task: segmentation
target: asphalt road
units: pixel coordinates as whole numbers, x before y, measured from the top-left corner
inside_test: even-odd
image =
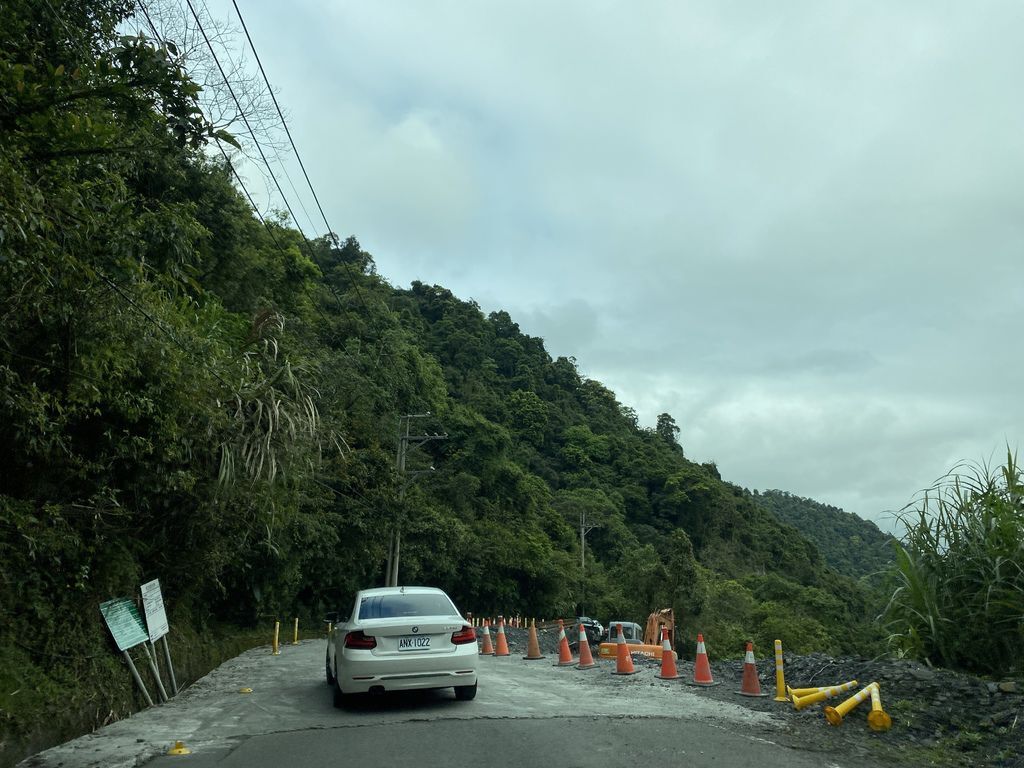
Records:
[[[819,753],[797,751],[772,742],[783,723],[769,715],[709,698],[678,681],[660,681],[650,666],[629,677],[612,676],[612,663],[591,671],[552,667],[552,659],[528,662],[518,658],[480,658],[480,688],[475,701],[457,702],[451,690],[359,697],[343,710],[334,709],[323,675],[324,641],[308,641],[296,646],[283,646],[281,656],[271,656],[268,648],[254,649],[226,663],[170,702],[28,759],[25,768],[118,768],[142,765],[152,768],[265,767],[320,765],[448,767],[466,761],[500,761],[504,767],[554,765],[558,768],[671,764],[702,767],[830,768],[839,764]],[[193,751],[186,756],[165,756],[176,739]]]

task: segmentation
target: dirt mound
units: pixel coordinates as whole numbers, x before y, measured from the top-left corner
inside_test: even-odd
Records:
[[[883,707],[893,720],[892,730],[875,734],[865,724],[870,705],[867,701],[850,713],[841,727],[828,726],[822,714],[823,704],[797,711],[790,705],[773,701],[775,690],[774,657],[757,661],[762,688],[770,697],[753,699],[736,695],[742,675],[743,661],[712,662],[713,675],[723,684],[709,690],[709,695],[726,697],[746,703],[748,707],[775,713],[787,719],[790,733],[801,746],[857,756],[875,754],[901,765],[994,766],[1024,768],[1024,680],[990,681],[954,671],[932,668],[914,661],[894,659],[835,658],[820,654],[800,656],[784,655],[786,683],[793,687],[817,687],[858,680],[858,689],[872,682],[879,683]],[[692,663],[683,662],[679,673],[692,677]],[[834,705],[848,697],[848,693],[828,702]]]
[[[957,672],[929,667],[916,661],[885,658],[832,657],[822,654],[798,655],[784,654],[786,683],[793,687],[827,686],[858,680],[858,689],[872,682],[879,683],[883,706],[894,724],[887,733],[870,731],[865,720],[871,702],[865,702],[848,715],[842,726],[828,725],[819,704],[797,712],[789,703],[775,702],[774,656],[757,661],[764,699],[738,696],[743,667],[742,660],[717,661],[710,664],[717,686],[692,689],[704,696],[771,713],[787,721],[781,742],[800,748],[856,759],[869,758],[873,763],[898,765],[973,766],[988,768],[1024,768],[1024,679],[988,680]],[[538,629],[538,640],[542,653],[554,657],[558,654],[558,628]],[[505,628],[511,655],[526,655],[528,630]],[[633,653],[634,666],[639,669],[658,668],[660,661]],[[684,682],[693,679],[693,661],[681,658],[677,665]],[[848,697],[848,693],[827,703],[834,705]]]

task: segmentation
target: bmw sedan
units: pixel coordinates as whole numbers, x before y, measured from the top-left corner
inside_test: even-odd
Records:
[[[360,591],[356,596],[349,617],[333,628],[328,640],[326,663],[327,682],[333,686],[335,706],[341,706],[347,694],[453,687],[458,700],[473,700],[477,690],[477,648],[475,631],[443,590],[430,587],[386,587]]]

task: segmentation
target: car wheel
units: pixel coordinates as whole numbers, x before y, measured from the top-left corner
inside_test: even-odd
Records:
[[[336,673],[332,675],[333,679],[333,686],[332,690],[333,694],[333,706],[336,708],[344,708],[350,698],[341,690],[340,685]]]
[[[325,660],[326,681],[328,685],[334,685],[335,680],[330,663],[329,656]]]
[[[454,689],[457,700],[466,701],[474,699],[477,693],[478,684],[476,683],[470,686],[455,686]]]

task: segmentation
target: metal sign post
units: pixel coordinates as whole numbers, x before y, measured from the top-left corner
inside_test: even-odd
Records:
[[[141,645],[155,679],[158,691],[163,702],[170,700],[163,685],[155,659],[154,655],[150,653],[149,646],[145,641]]]
[[[172,664],[168,641],[166,635],[162,639],[165,657],[169,672],[173,693],[176,694],[179,690],[173,666]]]
[[[165,656],[169,673],[173,694],[177,693],[178,689],[167,638],[169,628],[158,578],[144,584],[140,588],[149,636],[149,640],[153,647],[153,655],[156,656],[156,641],[162,638]]]
[[[147,703],[151,707],[155,705],[140,676],[136,667],[127,650],[123,651],[123,655],[129,667],[132,677],[140,689]]]
[[[154,703],[140,676],[128,652],[133,646],[146,643],[148,638],[137,608],[130,598],[117,598],[100,604],[100,610],[118,648],[123,654],[134,680],[139,687],[148,705],[152,707]]]

